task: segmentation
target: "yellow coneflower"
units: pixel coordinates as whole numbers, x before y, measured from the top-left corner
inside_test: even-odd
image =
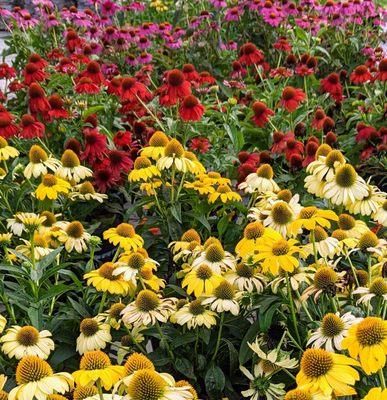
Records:
[[[184,232],[179,241],[174,241],[169,244],[168,247],[172,249],[173,253],[176,253],[182,250],[185,250],[189,245],[189,243],[194,242],[201,244],[201,240],[200,236],[196,230],[194,229],[189,229],[188,231]]]
[[[114,274],[117,268],[117,264],[110,262],[105,262],[96,270],[89,272],[84,275],[84,278],[87,279],[87,285],[92,285],[97,291],[124,296],[126,296],[130,292],[134,292],[135,288],[132,282],[124,280],[121,274]]]
[[[67,194],[72,186],[68,182],[51,174],[47,174],[42,176],[42,180],[35,191],[37,199],[42,200],[48,199],[53,200],[57,199],[60,193]]]
[[[185,151],[181,143],[175,139],[171,139],[166,146],[164,151],[164,155],[158,159],[157,164],[157,168],[160,170],[169,169],[173,167],[178,171],[185,173],[190,172],[194,173],[197,169],[194,163],[189,159],[185,157]]]
[[[188,189],[192,189],[197,192],[201,195],[207,195],[213,193],[215,190],[212,186],[203,182],[198,180],[199,181],[190,182],[186,182],[184,185],[184,187]]]
[[[145,147],[141,150],[141,156],[152,158],[152,159],[157,161],[160,157],[164,156],[165,147],[166,147],[169,141],[168,137],[162,132],[160,131],[155,131],[149,141],[149,146]]]
[[[7,161],[8,159],[17,157],[19,155],[19,151],[15,148],[9,145],[6,139],[0,136],[0,162],[3,161]]]
[[[59,224],[57,217],[61,216],[60,215],[60,214],[55,215],[55,214],[49,211],[44,211],[40,213],[40,217],[45,217],[45,220],[44,220],[39,228],[39,234],[44,235],[45,235],[50,231],[52,227],[61,225]]]
[[[88,181],[86,181],[82,183],[73,187],[73,192],[70,194],[70,198],[74,200],[75,199],[79,199],[85,201],[95,200],[101,203],[106,199],[108,198],[108,195],[96,192],[94,187],[92,183]]]
[[[139,156],[135,161],[133,170],[129,173],[128,178],[130,182],[147,181],[154,177],[160,176],[160,172],[155,165],[152,165],[151,161],[146,156]]]
[[[33,241],[34,245],[33,248],[35,260],[39,260],[51,253],[54,250],[50,246],[48,234],[41,234],[35,231],[33,235]],[[24,239],[20,240],[25,244],[18,245],[15,250],[26,256],[31,258],[32,253],[31,252],[32,250],[31,241],[29,241]]]
[[[360,322],[349,329],[348,335],[342,342],[342,348],[347,350],[352,358],[359,359],[361,366],[365,373],[369,375],[376,372],[385,366],[387,351],[387,321],[377,317],[366,317]]]
[[[385,400],[387,397],[387,388],[375,387],[371,389],[370,390],[367,395],[362,399],[364,400]]]
[[[76,349],[81,355],[88,351],[99,350],[105,348],[107,343],[112,341],[112,337],[110,333],[110,325],[102,322],[102,317],[98,316],[93,318],[86,318],[81,321],[80,328],[80,334],[77,339],[76,344],[77,342]]]
[[[59,233],[58,238],[59,242],[63,243],[67,252],[71,252],[74,248],[79,254],[87,250],[87,242],[90,240],[91,236],[88,232],[86,232],[82,224],[78,221],[74,221],[62,223],[63,227]]]
[[[96,386],[92,385],[87,385],[89,386],[78,386],[74,389],[73,394],[73,400],[84,400],[90,397],[92,397],[98,394],[98,389]]]
[[[147,289],[143,289],[137,295],[136,300],[129,304],[122,312],[122,319],[125,324],[132,324],[135,326],[146,325],[144,326],[155,325],[157,321],[162,322],[162,323],[167,321],[170,315],[174,310],[176,302],[176,298],[168,298],[164,299],[152,291]]]
[[[30,147],[29,156],[29,163],[26,167],[24,171],[24,176],[29,179],[32,177],[37,178],[42,175],[46,175],[48,172],[48,170],[55,172],[60,165],[60,161],[52,157],[47,155],[46,151],[38,145],[34,145]]]
[[[190,294],[194,293],[195,297],[199,297],[202,295],[207,295],[211,294],[216,286],[222,282],[223,278],[219,275],[215,274],[211,268],[207,264],[203,264],[193,268],[188,274],[187,274],[182,283],[183,288],[187,287],[187,293]]]
[[[121,325],[121,313],[125,307],[124,303],[119,302],[111,305],[110,308],[107,313],[101,314],[99,315],[102,315],[106,317],[105,322],[109,324],[112,328],[117,330],[120,329]]]
[[[1,374],[0,377],[0,400],[8,400],[8,394],[4,389],[5,383],[6,385],[7,377],[5,375]]]
[[[6,332],[0,339],[0,343],[2,343],[2,351],[10,358],[16,357],[15,359],[19,360],[26,356],[37,356],[43,359],[47,359],[55,347],[53,340],[51,338],[51,333],[47,330],[39,331],[32,326],[23,326],[23,327],[14,325],[6,331]]]
[[[257,240],[264,234],[265,228],[261,222],[255,221],[257,222],[252,222],[247,225],[244,230],[243,237],[237,244],[235,248],[236,253],[243,258],[254,255],[255,247],[256,249]]]
[[[25,231],[32,232],[39,228],[46,219],[46,217],[38,215],[34,213],[21,212],[14,215],[14,218],[7,219],[7,228],[11,230],[16,236],[21,236],[22,232]]]
[[[16,381],[17,385],[9,394],[9,400],[32,400],[35,398],[38,400],[46,400],[48,394],[59,393],[64,393],[73,388],[73,379],[71,375],[65,372],[58,373],[54,373],[51,367],[47,362],[36,356],[26,356],[20,360],[16,369]]]
[[[290,233],[297,234],[302,227],[308,230],[315,230],[316,226],[320,226],[326,228],[330,228],[331,224],[330,220],[333,221],[338,221],[338,216],[333,211],[329,210],[321,210],[314,206],[309,206],[301,209],[298,215],[296,220],[292,222],[290,228]]]
[[[191,171],[196,175],[202,174],[206,172],[205,168],[200,161],[199,161],[194,153],[189,151],[185,151],[184,156],[186,158],[191,161],[194,165],[194,169]]]
[[[165,287],[165,281],[162,279],[156,276],[153,272],[153,268],[148,264],[149,265],[145,265],[140,269],[139,274],[141,278],[141,282],[147,287],[157,292],[161,289]]]
[[[352,387],[360,378],[358,372],[351,366],[359,366],[358,362],[350,358],[340,354],[334,354],[322,349],[307,349],[304,353],[301,360],[301,369],[296,378],[297,384],[302,388],[312,392],[317,392],[321,391],[324,395],[328,396],[333,394],[336,396],[348,396],[356,394],[356,390]]]
[[[226,203],[237,201],[238,202],[242,200],[241,196],[237,193],[232,191],[230,187],[227,185],[219,185],[215,191],[209,194],[208,199],[209,203],[214,203],[218,200],[225,204]]]
[[[132,353],[127,359],[124,365],[126,377],[132,374],[136,371],[144,369],[155,370],[155,368],[153,362],[147,357],[144,354],[140,353]]]
[[[79,159],[77,155],[74,151],[70,149],[66,149],[61,157],[61,161],[62,165],[57,169],[56,174],[59,177],[67,181],[77,183],[87,178],[92,176],[92,171],[88,168],[81,165]]]
[[[77,385],[86,386],[99,382],[106,390],[110,390],[125,374],[124,366],[112,365],[108,355],[100,350],[96,350],[87,352],[82,356],[78,371],[73,372],[73,376]]]
[[[204,183],[204,184],[213,186],[216,185],[231,185],[231,180],[228,178],[222,177],[220,173],[215,171],[211,171],[206,174],[201,174],[197,176],[197,180],[198,179]]]
[[[280,189],[274,180],[273,181],[274,173],[272,167],[268,164],[262,164],[255,173],[252,173],[247,176],[244,182],[242,182],[239,186],[240,189],[244,189],[246,193],[250,193],[257,192],[264,193],[269,191],[272,192],[278,192]]]
[[[134,227],[128,223],[120,223],[117,227],[106,230],[103,234],[103,238],[111,243],[116,246],[118,245],[126,251],[135,251],[143,246],[144,241],[140,235],[136,234]]]
[[[360,220],[356,220],[355,218],[348,214],[340,214],[338,220],[338,224],[340,229],[346,232],[347,236],[351,238],[359,239],[363,233],[368,232],[369,228],[367,227],[366,223]]]

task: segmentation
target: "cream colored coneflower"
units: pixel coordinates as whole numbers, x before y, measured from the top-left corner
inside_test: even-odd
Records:
[[[202,303],[202,299],[196,299],[187,304],[182,307],[174,314],[174,318],[177,324],[182,325],[187,325],[188,329],[196,328],[198,326],[204,326],[208,329],[210,329],[212,325],[216,325],[216,318],[217,314],[213,311],[207,309]]]
[[[108,195],[96,192],[94,187],[92,183],[88,181],[86,181],[82,183],[73,187],[73,192],[71,192],[70,197],[73,200],[77,199],[85,201],[95,200],[101,203],[106,199],[108,198]]]
[[[268,279],[265,275],[262,274],[258,268],[251,266],[244,262],[240,262],[235,266],[235,270],[231,270],[227,272],[224,276],[225,279],[233,285],[240,291],[254,292],[261,293],[266,286]]]
[[[379,208],[373,215],[372,218],[380,224],[384,226],[385,228],[387,225],[387,200],[385,200]]]
[[[386,248],[387,242],[385,239],[379,238],[377,236],[374,232],[370,231],[366,231],[368,232],[363,233],[359,239],[357,246],[362,252],[376,253],[377,255],[382,256]]]
[[[236,264],[236,260],[232,254],[224,250],[220,243],[214,243],[207,246],[201,254],[193,261],[192,266],[193,268],[198,266],[202,264],[208,265],[215,273],[219,275],[226,271],[230,269],[234,269]]]
[[[196,258],[199,253],[203,251],[203,246],[200,245],[199,242],[193,241],[191,242],[190,242],[186,249],[184,249],[175,254],[173,258],[174,262],[177,262],[181,260],[189,264],[192,264],[193,260]]]
[[[360,220],[356,220],[355,218],[348,214],[341,214],[339,215],[338,224],[340,229],[346,232],[347,236],[351,238],[359,239],[363,233],[370,231],[366,223]]]
[[[320,198],[324,198],[324,191],[326,183],[325,181],[319,181],[318,177],[315,175],[309,175],[305,177],[304,182],[304,186],[308,193],[312,194]]]
[[[159,322],[163,323],[167,321],[169,317],[175,308],[176,300],[175,298],[163,298],[152,291],[146,289],[140,291],[137,295],[136,300],[129,304],[122,312],[122,319],[125,324],[132,324],[135,326],[145,325],[143,326],[152,326]]]
[[[125,304],[121,303],[122,302],[118,302],[111,305],[108,311],[102,314],[98,314],[104,316],[105,318],[105,322],[110,325],[113,329],[118,330],[120,329],[122,320],[121,321],[122,316],[121,313],[125,307]]]
[[[81,321],[80,326],[80,334],[77,339],[76,344],[77,342],[76,349],[81,355],[88,351],[104,349],[107,343],[112,341],[112,337],[110,333],[110,325],[103,322],[101,317],[98,316],[93,318],[86,318]]]
[[[242,292],[236,292],[232,284],[227,281],[223,279],[212,291],[211,295],[205,297],[202,301],[202,305],[209,305],[211,310],[215,311],[219,313],[225,312],[229,312],[235,316],[239,314],[240,308],[238,300],[241,298]]]
[[[361,321],[361,319],[354,316],[349,312],[348,312],[341,316],[338,312],[336,314],[330,313],[326,314],[323,318],[320,326],[316,331],[312,333],[306,345],[310,345],[314,348],[323,348],[328,351],[333,353],[342,349],[341,344],[342,340],[348,335],[348,331],[351,326]]]
[[[352,165],[346,164],[337,169],[333,178],[325,184],[323,194],[324,198],[329,199],[334,204],[348,206],[358,200],[361,200],[368,195],[368,190],[365,182],[356,172]]]
[[[25,356],[20,360],[16,369],[16,381],[17,385],[9,394],[9,400],[33,400],[34,398],[38,400],[47,400],[47,396],[54,393],[65,393],[72,389],[74,380],[70,374],[65,372],[58,373],[54,373],[51,367],[47,362],[36,356]]]
[[[61,158],[61,165],[56,171],[56,175],[63,179],[68,180],[66,181],[77,183],[87,178],[92,176],[93,172],[88,168],[81,165],[79,159],[77,155],[74,151],[70,149],[66,149],[63,154]]]
[[[35,260],[40,260],[49,254],[54,250],[49,247],[49,240],[47,234],[41,234],[37,232],[34,232],[33,236],[34,248],[33,246]],[[32,248],[30,241],[23,239],[20,240],[24,243],[16,247],[16,251],[30,258],[32,254],[31,252]]]
[[[45,216],[41,216],[34,213],[20,212],[15,214],[13,218],[7,219],[7,227],[14,235],[21,236],[24,231],[30,232],[34,231],[42,225],[46,218]]]
[[[160,157],[164,156],[165,147],[166,147],[169,141],[168,137],[162,132],[160,131],[155,131],[149,140],[149,146],[145,147],[141,150],[141,156],[152,158],[152,159],[157,161]]]
[[[347,206],[348,211],[353,214],[360,214],[364,216],[369,216],[376,213],[380,208],[386,199],[386,193],[379,190],[379,188],[375,186],[368,183],[367,186],[368,193],[362,200],[357,200]]]
[[[201,244],[201,240],[200,236],[196,230],[194,229],[189,229],[188,231],[184,232],[180,239],[180,241],[175,241],[171,242],[168,246],[172,251],[174,253],[176,253],[187,248],[189,246],[190,242],[194,242],[194,241],[200,244]]]
[[[32,326],[23,326],[23,327],[14,325],[6,331],[6,332],[0,339],[0,343],[2,343],[2,351],[10,358],[15,358],[19,360],[26,356],[37,356],[42,359],[47,359],[52,351],[53,351],[55,346],[53,341],[51,338],[51,333],[47,330],[39,331]]]
[[[164,150],[164,154],[157,162],[157,168],[161,171],[165,169],[171,169],[173,166],[177,170],[184,173],[189,172],[195,173],[197,167],[195,165],[192,161],[185,157],[185,151],[181,143],[175,139],[170,140]]]
[[[9,145],[6,139],[2,137],[0,137],[0,162],[2,161],[6,161],[13,158],[17,157],[19,155],[19,151],[15,148]]]
[[[6,245],[10,243],[12,239],[13,234],[11,233],[0,233],[0,244],[2,245]]]
[[[359,299],[357,300],[357,304],[363,303],[370,305],[372,310],[371,299],[375,298],[379,299],[382,306],[387,300],[387,280],[382,277],[378,277],[371,281],[368,287],[359,287],[352,292],[353,294],[360,295]]]
[[[60,161],[51,156],[52,155],[48,156],[46,152],[43,148],[38,145],[34,145],[30,147],[29,156],[29,163],[26,167],[24,171],[24,175],[27,179],[31,179],[31,177],[37,178],[42,175],[46,175],[49,170],[55,172],[60,165]]]
[[[274,173],[272,167],[268,164],[262,164],[255,173],[252,173],[247,176],[244,182],[239,185],[239,189],[244,189],[246,193],[260,192],[263,193],[270,191],[273,192],[278,192],[280,189],[276,183],[273,179]]]
[[[73,221],[71,222],[64,222],[61,228],[62,228],[58,237],[58,240],[63,243],[67,252],[71,252],[75,249],[76,252],[81,253],[87,250],[87,244],[92,236],[87,232],[86,232],[82,224],[78,221]]]
[[[286,287],[287,277],[288,276],[291,287],[294,291],[299,290],[301,285],[305,284],[309,285],[313,280],[314,274],[316,270],[310,266],[308,267],[297,267],[294,271],[289,273],[281,269],[279,271],[278,277],[275,277],[268,285],[272,288],[273,293],[277,293],[282,287]]]
[[[314,230],[313,229],[314,234],[315,246],[318,253],[321,257],[326,258],[332,258],[339,252],[341,248],[340,248],[338,239],[329,236],[325,230],[321,226],[316,226]],[[314,253],[313,244],[311,241],[311,238],[309,238],[309,243],[304,246],[304,249],[309,255]]]
[[[55,214],[49,211],[44,211],[40,213],[40,217],[45,217],[45,219],[42,223],[38,230],[39,234],[44,235],[46,235],[51,229],[52,228],[60,225],[60,223],[57,218],[61,215],[59,214]]]
[[[333,179],[335,175],[335,171],[338,167],[343,166],[346,162],[344,157],[342,153],[338,150],[332,150],[325,156],[320,156],[314,161],[308,165],[306,169],[307,173],[315,175],[320,182],[325,181],[329,181]]]

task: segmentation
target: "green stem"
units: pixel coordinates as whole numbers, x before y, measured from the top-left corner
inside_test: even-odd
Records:
[[[107,296],[107,292],[104,292],[99,306],[98,313],[98,314],[102,312],[103,311]]]
[[[173,352],[172,352],[168,343],[166,339],[165,338],[158,321],[157,320],[156,325],[155,325],[160,335],[160,341],[164,343],[165,345],[165,347],[172,361],[174,361],[175,358]]]
[[[223,325],[224,321],[224,317],[225,313],[223,312],[221,315],[217,340],[214,353],[211,360],[212,363],[215,359],[217,355],[219,349],[222,333]]]
[[[315,238],[315,233],[313,228],[310,232],[310,238],[312,243],[314,256],[315,262],[317,266],[318,263],[318,258],[316,245]]]
[[[294,326],[295,333],[299,344],[301,343],[301,341],[298,329],[298,325],[295,310],[294,305],[291,288],[288,272],[286,272],[286,280],[287,292],[291,314],[292,321]]]
[[[383,369],[382,367],[381,369],[379,369],[378,373],[380,381],[380,384],[383,390],[386,389],[386,385]]]
[[[101,383],[100,379],[98,379],[96,383],[98,391],[99,398],[100,400],[104,400],[104,399]]]
[[[296,293],[297,297],[300,301],[300,303],[304,311],[308,317],[311,322],[313,322],[315,321],[311,315],[304,301],[301,300],[301,296],[298,290],[294,293]]]

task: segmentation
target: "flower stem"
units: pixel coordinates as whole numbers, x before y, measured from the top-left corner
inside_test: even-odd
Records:
[[[221,315],[217,340],[214,353],[211,360],[212,363],[215,359],[217,355],[219,349],[222,333],[223,325],[224,321],[224,317],[225,313],[223,312]]]
[[[160,341],[164,343],[165,345],[165,347],[172,361],[174,361],[175,358],[173,352],[172,352],[170,347],[166,339],[165,338],[158,321],[157,320],[156,325],[155,325],[160,335]]]
[[[292,320],[297,339],[299,344],[301,343],[300,334],[299,336],[298,326],[294,305],[291,288],[288,272],[286,272],[286,279],[287,291]]]
[[[317,247],[316,249],[315,234],[314,230],[313,228],[310,232],[310,238],[312,242],[314,257],[316,265],[318,264]]]
[[[103,311],[107,296],[107,292],[104,292],[99,306],[98,313],[98,314],[102,312]]]
[[[101,383],[100,379],[98,379],[96,383],[98,391],[99,398],[100,400],[104,400],[104,399]]]
[[[380,381],[380,384],[383,390],[386,389],[386,385],[383,369],[382,367],[381,369],[379,369],[378,373]]]

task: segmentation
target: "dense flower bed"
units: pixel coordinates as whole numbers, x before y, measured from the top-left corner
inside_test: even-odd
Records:
[[[13,62],[0,64],[0,205],[1,308],[0,323],[0,400],[121,400],[242,399],[330,400],[341,396],[377,400],[386,399],[385,367],[387,350],[387,261],[386,246],[387,206],[385,189],[387,132],[386,119],[387,58],[382,46],[382,21],[386,11],[370,0],[312,2],[307,0],[180,1],[155,0],[148,2],[90,0],[90,9],[56,9],[50,0],[34,0],[34,14],[16,7],[12,12],[0,8],[0,18],[10,34],[4,54],[12,56]]]

